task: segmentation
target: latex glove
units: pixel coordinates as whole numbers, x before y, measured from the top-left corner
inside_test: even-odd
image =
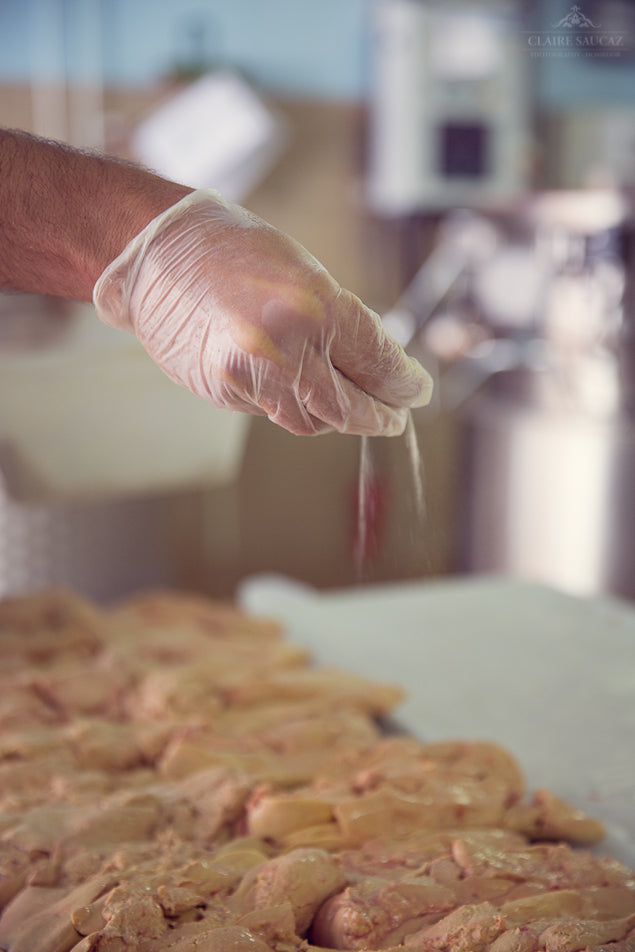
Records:
[[[216,191],[198,189],[154,219],[107,268],[96,283],[93,296],[97,314],[106,323],[135,333],[151,357],[173,380],[219,407],[265,415],[295,434],[314,434],[333,429],[344,433],[394,435],[404,431],[408,408],[429,402],[432,378],[385,332],[378,316],[337,284],[321,264],[298,243],[240,206],[226,203]]]

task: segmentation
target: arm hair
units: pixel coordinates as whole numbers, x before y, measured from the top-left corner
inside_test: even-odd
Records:
[[[95,282],[106,267],[153,218],[188,194],[191,189],[165,179],[135,164],[96,153],[84,152],[60,143],[46,140],[18,131],[0,129],[0,288],[61,296],[90,302]]]

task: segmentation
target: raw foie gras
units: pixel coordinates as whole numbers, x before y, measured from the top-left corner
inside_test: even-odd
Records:
[[[277,623],[244,615],[235,606],[175,592],[146,593],[108,612],[69,592],[50,591],[0,603],[0,948],[12,952],[303,952],[324,949],[462,952],[635,952],[635,873],[584,848],[602,839],[603,825],[544,790],[528,794],[522,772],[511,754],[484,740],[425,744],[412,737],[384,737],[377,720],[401,702],[400,688],[313,666],[306,652],[287,642]]]

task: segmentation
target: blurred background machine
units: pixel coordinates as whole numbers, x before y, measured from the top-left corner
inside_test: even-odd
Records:
[[[369,200],[380,215],[396,215],[514,197],[529,184],[531,128],[527,57],[518,54],[522,25],[519,2],[439,3],[414,0],[377,0],[374,6],[372,41],[373,75],[370,102],[369,169]]]
[[[634,102],[621,85],[633,71],[634,21],[625,4],[590,4],[587,18],[561,5],[380,0],[375,5],[375,82],[370,112],[369,200],[380,216],[408,219],[411,235],[427,226],[429,250],[384,322],[408,349],[437,370],[436,412],[456,427],[456,503],[454,566],[459,571],[510,574],[547,582],[581,595],[606,591],[635,598],[635,490],[633,254]]]
[[[443,219],[433,252],[386,321],[409,350],[437,369],[437,412],[454,416],[460,431],[457,465],[463,475],[457,526],[457,564],[461,571],[509,574],[546,582],[580,595],[609,592],[635,598],[635,447],[633,267],[633,208],[625,194],[607,189],[599,191],[541,193],[508,211],[456,212]]]
[[[576,593],[609,592],[635,599],[634,500],[635,326],[632,195],[635,188],[635,7],[625,0],[586,0],[580,26],[568,0],[268,0],[152,0],[26,0],[0,6],[0,123],[149,163],[193,184],[217,186],[305,244],[341,282],[365,300],[438,378],[434,404],[412,414],[423,459],[426,516],[413,518],[412,460],[402,440],[373,440],[373,477],[364,512],[371,529],[362,573],[355,561],[359,511],[359,439],[347,437],[296,438],[263,420],[223,414],[172,387],[130,338],[96,324],[91,307],[5,294],[0,303],[0,595],[49,583],[70,584],[104,601],[148,584],[181,585],[227,596],[250,572],[279,571],[322,588],[490,570],[545,581]]]

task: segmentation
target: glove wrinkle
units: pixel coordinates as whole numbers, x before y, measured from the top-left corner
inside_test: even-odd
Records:
[[[297,435],[314,435],[331,430],[360,435],[395,435],[404,431],[409,408],[425,404],[430,398],[431,382],[426,372],[385,332],[379,316],[341,286],[304,247],[245,209],[228,203],[214,190],[197,190],[153,220],[107,268],[96,283],[93,296],[98,317],[113,326],[135,333],[152,358],[170,378],[220,408],[266,416]]]

